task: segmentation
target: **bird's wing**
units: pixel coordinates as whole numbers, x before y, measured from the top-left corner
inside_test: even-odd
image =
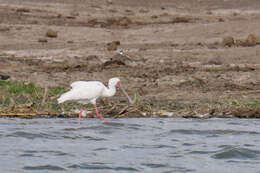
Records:
[[[88,82],[86,81],[76,81],[72,83],[71,84],[70,86],[72,87],[72,89],[86,84]]]
[[[105,88],[105,87],[101,82],[95,81],[76,81],[78,82],[73,82],[71,85],[72,88],[70,92],[71,92],[71,99],[74,100],[79,100],[77,101],[83,100],[87,100],[91,101],[92,99],[96,99],[101,96],[103,91]]]

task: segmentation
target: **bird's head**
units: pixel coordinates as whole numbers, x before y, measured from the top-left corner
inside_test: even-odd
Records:
[[[120,87],[120,79],[116,77],[115,78],[111,78],[109,81],[109,84],[107,85],[112,86],[116,86]]]
[[[128,99],[131,104],[135,103],[134,102],[129,96],[126,92],[122,86],[120,82],[120,79],[116,77],[115,78],[111,78],[109,81],[109,87],[110,87],[114,86],[112,87],[118,86],[120,89],[121,87],[121,89]]]

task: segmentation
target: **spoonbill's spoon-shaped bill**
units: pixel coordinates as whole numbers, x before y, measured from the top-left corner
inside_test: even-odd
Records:
[[[128,99],[130,103],[130,104],[134,104],[134,102],[130,97],[122,86],[120,82],[120,80],[117,84],[125,95]]]

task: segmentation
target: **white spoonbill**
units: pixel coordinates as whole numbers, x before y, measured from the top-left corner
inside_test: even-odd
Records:
[[[77,81],[72,83],[71,86],[71,90],[61,95],[58,99],[58,103],[61,103],[67,101],[76,101],[80,103],[85,104],[92,103],[94,106],[96,113],[97,116],[101,119],[105,121],[107,120],[103,117],[103,116],[99,114],[96,104],[96,100],[100,97],[110,97],[115,95],[116,91],[116,86],[120,87],[128,99],[131,104],[133,104],[134,103],[127,93],[126,92],[120,83],[120,79],[115,77],[110,79],[109,80],[108,84],[108,88],[102,83],[98,81]],[[80,126],[80,122],[82,111],[82,109],[79,114],[78,123]]]

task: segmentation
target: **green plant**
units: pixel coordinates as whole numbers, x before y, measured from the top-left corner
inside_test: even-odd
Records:
[[[258,105],[259,107],[260,103],[260,99],[258,99],[250,101],[254,104],[252,105],[256,105],[257,106]]]
[[[47,88],[49,89],[49,91],[48,95],[51,96],[55,95],[59,95],[65,92],[66,90],[64,87],[60,86],[51,86]]]

